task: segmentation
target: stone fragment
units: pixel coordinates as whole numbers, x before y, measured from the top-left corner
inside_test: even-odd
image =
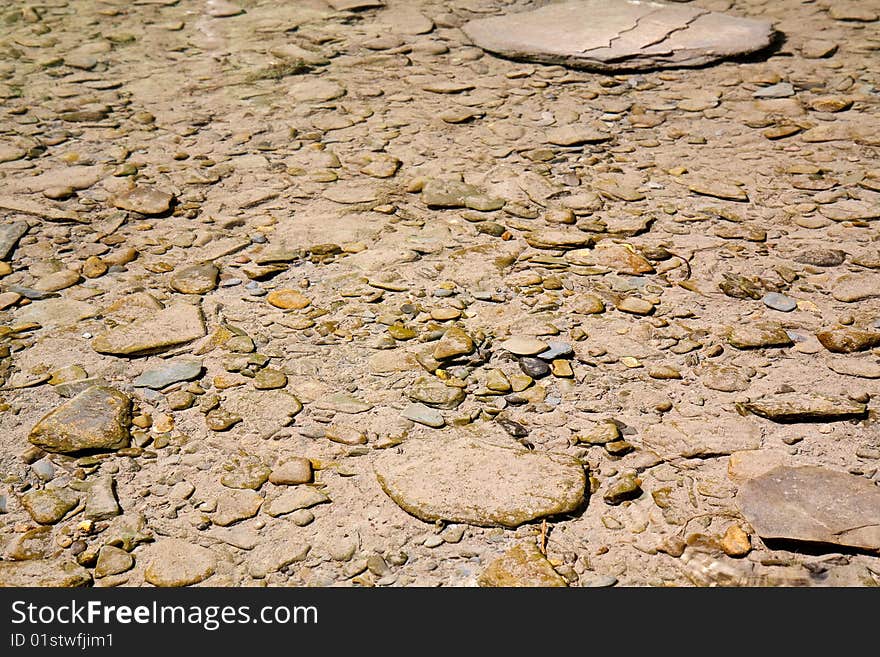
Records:
[[[788,467],[782,466],[745,482],[740,488],[737,498],[737,504],[748,522],[763,539],[781,539],[850,547],[876,552],[880,551],[880,489],[870,481],[862,477],[815,466]]]
[[[181,360],[167,361],[157,368],[146,370],[131,382],[135,387],[144,387],[158,390],[175,383],[192,380],[200,377],[204,369],[201,361],[187,360]]]
[[[478,578],[479,585],[483,587],[563,587],[567,586],[565,579],[556,571],[546,557],[538,549],[536,544],[530,542],[515,546],[493,561],[489,565]]]

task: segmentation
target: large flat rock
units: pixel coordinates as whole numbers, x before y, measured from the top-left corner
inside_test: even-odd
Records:
[[[82,450],[101,449],[120,449],[128,446],[130,441],[129,423],[131,414],[131,400],[124,393],[112,388],[101,386],[91,386],[71,399],[58,406],[38,421],[29,434],[29,441],[47,451],[59,453],[74,453]]]
[[[0,562],[0,587],[78,587],[87,586],[92,583],[92,577],[89,571],[72,560],[64,558],[56,559],[33,559],[21,561]]]
[[[757,449],[761,446],[762,438],[760,427],[751,420],[741,417],[719,417],[710,421],[699,418],[669,418],[660,423],[646,427],[639,440],[633,438],[633,442],[641,442],[642,446],[666,458],[679,456],[685,458],[718,456],[727,455],[737,451]]]
[[[540,453],[519,448],[510,448],[480,440],[465,433],[454,437],[423,440],[410,440],[400,447],[402,453],[390,452],[381,455],[375,465],[378,480],[384,491],[404,510],[424,521],[431,522],[438,520],[482,526],[514,527],[539,518],[572,512],[583,503],[585,492],[586,478],[583,466],[574,458],[561,454]]]
[[[780,466],[743,484],[738,494],[737,503],[742,513],[758,534],[765,539],[784,539],[845,546],[880,552],[880,489],[870,481],[862,477],[815,466],[790,467]]]
[[[713,12],[689,5],[672,5],[634,0],[581,0],[551,4],[533,11],[472,20],[461,27],[474,44],[490,52],[507,57],[598,71],[645,70],[660,68],[698,66],[763,49],[772,43],[774,31],[770,23]]]
[[[91,346],[96,352],[119,356],[138,356],[156,353],[177,345],[183,344],[202,337],[206,334],[205,319],[200,307],[186,303],[179,303],[167,307],[150,317],[135,321],[130,324],[117,326],[91,340]]]

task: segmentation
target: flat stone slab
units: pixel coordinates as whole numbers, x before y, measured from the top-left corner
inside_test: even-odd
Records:
[[[30,559],[22,561],[8,561],[0,562],[0,587],[78,587],[89,586],[92,582],[92,577],[89,571],[70,559],[64,558],[56,559]]]
[[[866,414],[867,408],[865,404],[842,398],[831,397],[814,393],[781,393],[783,394],[766,395],[759,399],[738,405],[744,410],[779,423],[798,422],[834,421],[861,417]]]
[[[199,583],[213,574],[216,567],[216,558],[209,549],[175,538],[169,538],[158,541],[146,550],[146,563],[145,580],[156,587],[180,587]]]
[[[758,534],[765,539],[784,539],[845,546],[880,552],[880,489],[870,481],[862,477],[815,466],[788,467],[781,466],[743,483],[737,497],[737,503],[742,513]]]
[[[200,376],[204,368],[200,361],[182,359],[165,363],[155,368],[145,371],[133,380],[133,385],[139,387],[145,387],[153,389],[161,389],[174,383],[191,380]]]
[[[399,448],[403,453],[391,452],[381,454],[375,465],[376,475],[383,490],[404,510],[426,522],[442,521],[482,526],[515,527],[536,519],[575,511],[584,501],[586,481],[585,469],[576,459],[564,454],[541,453],[520,448],[510,448],[482,441],[467,435],[460,435],[449,439],[409,440]]]
[[[727,455],[737,451],[757,449],[761,446],[761,431],[759,426],[748,418],[738,417],[720,417],[710,422],[695,418],[666,419],[661,423],[647,426],[640,439],[643,447],[649,449],[666,458],[674,457],[695,458]]]
[[[93,339],[91,345],[95,352],[119,356],[140,356],[160,352],[170,347],[186,343],[202,337],[206,334],[205,319],[200,307],[185,303],[181,303],[168,306],[151,317],[136,321],[127,325],[120,325]]]
[[[760,50],[770,45],[774,37],[774,30],[769,22],[736,17],[695,7],[634,0],[580,0],[552,4],[533,11],[472,20],[461,27],[474,44],[490,52],[506,57],[597,71],[640,70],[674,67],[693,67]]]

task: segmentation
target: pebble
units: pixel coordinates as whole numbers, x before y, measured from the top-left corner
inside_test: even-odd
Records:
[[[441,361],[467,355],[473,352],[475,348],[473,340],[466,332],[457,327],[450,327],[443,335],[436,345],[433,354],[434,358]]]
[[[521,336],[516,336],[500,342],[499,347],[517,356],[534,356],[546,351],[549,347],[548,343],[536,338]]]
[[[287,460],[272,469],[269,476],[269,482],[276,485],[294,485],[310,483],[313,478],[313,468],[310,460],[303,457],[295,457]]]
[[[297,310],[305,308],[311,304],[311,300],[301,293],[295,290],[287,289],[280,289],[268,293],[267,298],[268,303],[277,308],[288,310],[292,309]]]
[[[171,194],[154,188],[140,186],[136,186],[114,196],[111,200],[112,205],[117,208],[134,212],[149,216],[162,215],[169,211],[174,198]]]
[[[623,297],[617,302],[616,307],[619,311],[637,315],[647,315],[653,312],[655,308],[654,304],[647,300],[636,297]]]
[[[287,375],[283,372],[279,370],[271,368],[262,368],[256,375],[253,380],[253,384],[256,389],[263,390],[278,389],[283,388],[287,385],[288,379]]]
[[[330,503],[330,498],[326,495],[315,488],[310,486],[298,486],[294,488],[285,491],[267,503],[265,510],[267,514],[274,517],[287,514],[297,510],[310,508],[321,504]]]
[[[762,302],[769,308],[782,312],[791,312],[797,308],[797,304],[796,300],[782,294],[772,292],[767,294],[762,298]]]
[[[170,280],[170,287],[175,291],[186,294],[205,294],[215,289],[217,286],[219,274],[219,269],[211,263],[200,263],[202,264],[191,265],[183,268],[173,274]]]
[[[405,407],[401,413],[402,417],[432,428],[442,428],[445,424],[445,420],[442,414],[438,410],[429,407],[421,403],[413,403]]]
[[[99,550],[93,576],[97,578],[107,577],[125,572],[131,569],[134,565],[134,557],[127,552],[117,547],[109,545],[104,545]]]
[[[551,371],[550,365],[542,359],[532,357],[524,356],[519,359],[519,366],[523,373],[534,379],[540,378],[548,375]]]

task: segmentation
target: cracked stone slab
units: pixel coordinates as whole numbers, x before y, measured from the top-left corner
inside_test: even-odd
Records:
[[[880,552],[880,489],[864,477],[813,466],[792,467],[780,466],[743,484],[737,496],[737,503],[742,513],[758,534],[765,539],[784,539],[845,546]]]
[[[758,51],[769,46],[775,37],[770,22],[743,18],[693,7],[632,0],[585,0],[552,4],[533,11],[472,20],[461,27],[475,45],[501,56],[596,71],[647,70],[659,68],[700,66],[727,58]]]

